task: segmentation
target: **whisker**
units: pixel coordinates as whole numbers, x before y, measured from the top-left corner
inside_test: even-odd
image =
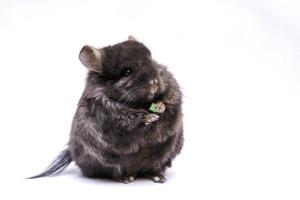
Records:
[[[125,103],[127,105],[131,105],[129,104],[133,103],[134,100],[138,94],[138,92],[139,88],[137,87],[133,87],[135,88],[132,88],[128,91],[120,96],[118,99],[119,102],[121,103]]]

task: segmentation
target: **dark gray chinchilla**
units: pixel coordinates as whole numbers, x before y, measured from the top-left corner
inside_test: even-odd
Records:
[[[130,36],[127,41],[111,46],[98,49],[91,46],[84,46],[80,53],[79,58],[83,65],[89,70],[85,88],[73,120],[68,146],[43,173],[29,178],[36,178],[50,175],[60,172],[73,161],[79,166],[83,174],[88,177],[100,177],[111,178],[126,183],[133,181],[137,177],[146,177],[160,183],[165,181],[164,173],[167,167],[171,167],[171,162],[181,150],[183,145],[183,129],[181,105],[181,94],[178,84],[170,72],[163,66],[155,62],[151,57],[150,51],[141,43]]]

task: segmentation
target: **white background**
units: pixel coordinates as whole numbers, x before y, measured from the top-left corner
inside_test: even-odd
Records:
[[[128,1],[122,0],[100,1],[67,1],[1,0],[0,5],[0,154],[0,178],[1,188],[0,199],[164,199],[184,198],[199,199],[300,199],[300,25],[300,4],[298,0],[290,1],[261,1],[257,0],[233,1],[212,0],[208,1],[160,1]],[[105,180],[95,180],[82,177],[79,170],[73,165],[60,175],[55,177],[24,181],[25,177],[36,174],[46,167],[68,141],[71,121],[84,85],[86,70],[78,61],[78,53],[83,45],[90,44],[99,47],[117,43],[126,40],[131,33],[152,50],[153,56],[159,62],[168,65],[180,83],[184,94],[185,147],[183,151],[167,174],[168,181],[164,184],[155,184],[147,180],[139,180],[127,185]]]

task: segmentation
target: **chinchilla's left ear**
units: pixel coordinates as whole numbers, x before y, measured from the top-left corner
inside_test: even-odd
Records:
[[[81,63],[91,71],[93,71],[101,74],[103,70],[103,65],[102,65],[104,53],[104,50],[102,49],[98,49],[94,47],[87,45],[85,45],[81,50],[79,56]]]
[[[131,35],[128,37],[128,41],[133,41],[138,42],[138,40]]]

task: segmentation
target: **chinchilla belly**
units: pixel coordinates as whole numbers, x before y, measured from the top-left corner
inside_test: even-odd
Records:
[[[171,157],[175,139],[174,137],[171,137],[160,143],[151,144],[147,144],[141,147],[132,148],[132,152],[122,151],[114,149],[114,148],[110,146],[106,146],[95,143],[93,144],[89,143],[85,145],[83,141],[77,142],[79,141],[74,140],[70,143],[71,151],[72,158],[79,167],[84,171],[93,171],[93,176],[97,176],[97,172],[101,177],[101,170],[111,168],[115,176],[122,176],[128,174],[136,174],[142,172],[156,171],[160,171],[164,168],[165,164]]]
[[[136,174],[142,172],[157,171],[161,171],[164,167],[166,162],[170,159],[171,153],[171,148],[172,150],[171,144],[169,140],[158,144],[146,146],[138,149],[136,152],[128,153],[120,153],[112,152],[108,149],[103,153],[103,157],[105,161],[105,163],[113,165],[118,167],[123,174],[131,175]]]

